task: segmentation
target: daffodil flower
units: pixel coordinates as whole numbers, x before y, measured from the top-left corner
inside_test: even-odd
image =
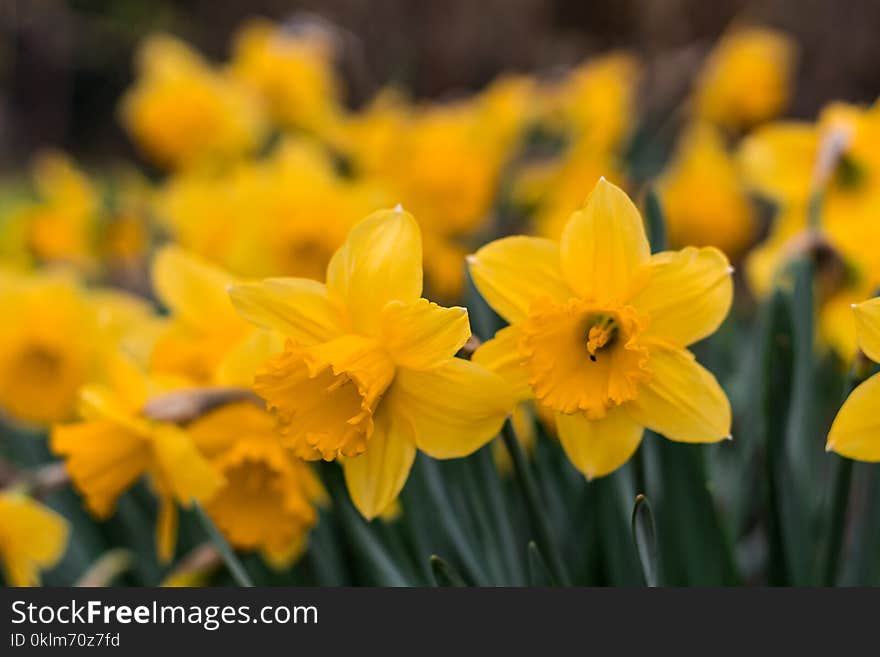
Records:
[[[283,343],[268,332],[258,330],[239,316],[230,302],[226,289],[237,280],[231,275],[177,246],[165,246],[157,254],[152,265],[152,280],[157,296],[170,311],[170,318],[155,340],[150,357],[150,372],[156,375],[179,378],[191,385],[250,385],[255,368],[271,354],[280,349]]]
[[[791,94],[791,84],[797,52],[794,42],[784,33],[764,28],[751,28],[734,32],[724,37],[709,56],[698,77],[692,101],[697,116],[722,126],[734,129],[746,128],[771,118],[785,109]]]
[[[880,462],[880,421],[878,421],[877,409],[880,404],[880,374],[875,374],[855,388],[839,411],[830,429],[825,450],[836,452],[845,457],[861,461],[872,462]],[[858,343],[863,353],[872,361],[880,363],[880,297],[853,306]]]
[[[34,586],[40,583],[39,571],[54,566],[64,554],[70,529],[67,520],[50,509],[18,492],[0,492],[0,562],[7,584],[13,586]]]
[[[85,290],[74,277],[52,270],[27,273],[0,271],[0,305],[4,310],[4,320],[0,325],[0,408],[13,420],[36,426],[48,426],[52,423],[71,419],[75,416],[78,391],[83,384],[100,376],[105,362],[125,339],[131,327],[149,322],[150,307],[136,297],[108,289]]]
[[[755,233],[755,226],[751,206],[733,159],[727,152],[722,133],[710,123],[696,123],[688,128],[680,139],[675,157],[657,183],[666,218],[668,239],[671,246],[716,246],[733,259],[739,258],[749,246]]]
[[[510,324],[476,351],[473,360],[501,374],[514,387],[520,400],[534,398],[554,411],[560,440],[571,461],[588,477],[604,476],[624,464],[638,448],[645,426],[675,441],[694,443],[714,442],[730,436],[731,412],[727,398],[712,374],[700,366],[686,346],[713,333],[727,314],[732,300],[731,269],[725,256],[717,248],[690,248],[651,255],[640,215],[624,192],[601,178],[582,209],[572,214],[558,243],[548,239],[518,236],[501,239],[487,245],[469,258],[471,276],[485,300]]]
[[[418,225],[411,215],[399,208],[374,213],[355,226],[328,265],[326,285],[309,279],[285,278],[231,286],[231,298],[242,316],[261,327],[276,330],[288,337],[284,352],[270,359],[256,375],[254,387],[281,420],[285,442],[303,459],[342,459],[346,482],[355,505],[367,519],[381,514],[396,498],[404,484],[418,448],[436,458],[462,457],[471,453],[494,437],[513,405],[512,393],[501,378],[472,362],[453,357],[471,335],[465,308],[444,308],[422,298],[422,244]]]
[[[305,549],[309,531],[319,518],[314,504],[324,501],[325,492],[308,464],[292,455],[281,443],[275,427],[275,419],[264,409],[247,400],[221,406],[187,425],[187,432],[201,451],[223,477],[224,483],[203,506],[234,547],[247,550],[259,549],[270,564],[279,567],[288,566]]]
[[[269,127],[260,100],[244,85],[223,70],[218,70],[182,42],[167,35],[155,35],[145,40],[138,53],[137,79],[121,100],[119,115],[124,127],[140,149],[158,165],[171,169],[194,166],[213,160],[232,160],[252,152],[260,143]]]
[[[118,497],[143,476],[148,474],[160,498],[161,506],[157,526],[157,550],[163,561],[171,558],[176,537],[176,513],[175,500],[186,506],[197,500],[209,499],[220,487],[222,478],[202,455],[184,429],[175,424],[148,419],[142,412],[151,392],[152,383],[123,357],[114,362],[110,385],[90,384],[83,387],[80,393],[80,413],[83,420],[54,426],[49,442],[53,452],[65,458],[66,467],[75,486],[83,495],[88,508],[97,518],[107,518],[113,513]]]

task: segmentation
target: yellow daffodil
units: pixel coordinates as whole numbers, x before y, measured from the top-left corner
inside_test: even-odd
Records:
[[[309,130],[319,134],[324,133],[339,111],[339,85],[333,67],[333,47],[329,36],[315,28],[296,31],[263,19],[247,22],[236,35],[231,66],[232,74],[256,92],[265,102],[276,121],[285,126]]]
[[[724,37],[709,56],[699,75],[693,99],[694,110],[698,118],[732,129],[743,129],[772,118],[782,112],[788,104],[796,52],[795,45],[789,37],[780,32],[764,28],[750,28],[734,32]]]
[[[184,175],[174,177],[157,198],[157,211],[178,242],[192,252],[241,276],[257,277],[283,274],[321,279],[330,257],[354,223],[372,209],[387,202],[388,195],[381,187],[367,181],[344,179],[334,168],[328,154],[316,144],[301,140],[288,139],[270,156],[259,162],[242,164],[220,175]]]
[[[875,219],[880,208],[880,102],[867,109],[835,102],[823,111],[817,123],[784,122],[763,126],[743,141],[738,156],[741,171],[746,184],[758,194],[772,201],[777,207],[776,219],[767,239],[749,255],[746,264],[747,280],[759,296],[767,293],[789,259],[803,251],[806,242],[821,240],[836,257],[824,259],[820,264],[820,325],[824,340],[846,361],[853,355],[856,338],[852,324],[847,318],[849,304],[874,290],[880,282],[880,251],[873,246],[880,237],[880,227]],[[813,208],[818,214],[810,218],[810,202],[817,198],[820,204]],[[818,219],[818,225],[811,225],[811,219]]]
[[[333,127],[328,139],[337,150],[346,154],[358,174],[374,175],[388,169],[387,156],[397,147],[396,142],[405,129],[413,111],[409,101],[401,91],[390,87],[380,90],[361,111],[342,115]]]
[[[526,164],[519,173],[514,183],[514,194],[517,200],[535,208],[534,231],[539,236],[558,239],[567,220],[583,201],[583,189],[591,187],[602,177],[623,186],[626,181],[622,164],[622,151],[635,124],[635,95],[640,75],[639,64],[633,56],[626,53],[613,53],[584,63],[564,79],[556,89],[549,92],[545,108],[539,112],[542,122],[565,136],[567,143],[562,153],[552,160]]]
[[[197,54],[181,42],[166,35],[149,37],[138,54],[138,77],[134,85],[125,95],[120,108],[122,121],[128,133],[145,154],[162,167],[173,168],[204,163],[208,158],[231,159],[252,152],[260,143],[266,131],[266,123],[258,100],[249,89],[226,73],[215,70]]]
[[[66,549],[69,531],[68,523],[63,517],[39,503],[18,492],[0,492],[0,566],[7,584],[11,586],[37,586],[40,582],[39,571],[51,568],[60,560]]]
[[[657,183],[667,223],[668,239],[672,248],[680,248],[686,245],[703,246],[716,246],[732,258],[740,256],[748,246],[755,232],[751,206],[733,160],[726,150],[722,136],[711,125],[703,124],[690,127],[682,137],[675,159]]]
[[[246,274],[235,270],[234,265],[238,257],[238,246],[241,242],[247,221],[252,220],[251,214],[242,214],[244,202],[255,200],[259,186],[257,169],[249,162],[232,166],[221,174],[210,175],[199,172],[185,172],[171,176],[163,187],[156,194],[154,211],[160,223],[180,246],[197,255],[238,274]]]
[[[74,414],[78,388],[93,374],[94,360],[95,318],[84,294],[70,278],[60,275],[43,275],[31,276],[4,274],[0,277],[0,302],[3,306],[5,319],[0,325],[0,407],[12,417],[26,423],[45,424],[70,418]]]
[[[96,250],[97,226],[100,199],[95,185],[67,156],[56,152],[43,153],[36,159],[33,168],[33,178],[38,200],[23,207],[18,219],[24,222],[28,252],[39,262],[65,263],[85,270],[92,265]]]
[[[503,167],[512,154],[526,123],[528,81],[500,80],[483,95],[455,102],[408,106],[397,96],[387,93],[375,101],[364,116],[355,116],[339,129],[342,135],[336,138],[344,152],[350,153],[359,171],[368,179],[378,181],[418,217],[424,238],[425,270],[429,287],[436,296],[452,299],[460,295],[464,279],[462,261],[468,240],[489,224]],[[503,106],[502,117],[496,117],[492,109]]]
[[[77,392],[82,385],[99,376],[105,356],[122,342],[129,329],[149,314],[146,304],[124,294],[104,291],[86,291],[72,278],[62,273],[21,274],[0,271],[0,302],[4,309],[4,320],[0,325],[0,409],[14,419],[28,424],[43,425],[72,418],[76,409]]]
[[[880,405],[880,374],[875,374],[855,388],[839,411],[831,427],[828,437],[826,449],[856,460],[870,462],[880,462],[880,427],[877,410]],[[880,363],[880,298],[875,298],[853,306],[858,344],[865,356],[875,362]]]
[[[545,238],[509,237],[488,244],[469,259],[471,277],[484,298],[510,325],[478,349],[472,359],[505,377],[521,399],[534,398],[554,410],[560,440],[571,461],[588,477],[604,476],[624,464],[637,449],[645,426],[673,440],[693,443],[714,442],[730,436],[731,412],[728,400],[712,374],[698,365],[686,346],[713,333],[726,316],[732,300],[731,270],[726,257],[716,247],[690,248],[651,255],[641,217],[625,193],[602,178],[580,211],[573,213],[558,243]]]
[[[302,140],[288,140],[260,167],[257,194],[252,198],[250,207],[242,207],[240,212],[250,220],[242,235],[243,243],[236,257],[237,270],[249,276],[260,277],[280,275],[322,279],[331,256],[342,243],[350,228],[373,209],[386,205],[390,197],[382,187],[364,179],[352,179],[341,176],[325,150],[313,143]]]
[[[157,525],[157,552],[164,561],[171,557],[176,536],[176,517],[175,500],[187,507],[194,500],[207,500],[219,489],[222,479],[203,456],[185,430],[173,423],[154,420],[143,414],[147,400],[163,390],[144,376],[128,359],[120,357],[115,360],[106,384],[88,384],[79,391],[81,421],[54,425],[49,443],[52,451],[65,459],[66,467],[75,486],[85,498],[86,507],[99,519],[110,517],[120,495],[143,476],[148,475],[162,502]]]
[[[171,312],[171,318],[155,341],[150,360],[150,370],[158,375],[179,377],[191,385],[249,385],[255,367],[270,354],[281,349],[282,343],[267,332],[257,330],[238,315],[231,304],[226,289],[236,281],[232,276],[175,246],[165,246],[155,257],[152,271],[153,283],[158,297]]]
[[[254,386],[280,419],[285,443],[302,458],[332,460],[342,457],[347,485],[356,506],[367,519],[378,516],[393,502],[404,484],[418,448],[437,458],[464,457],[494,437],[514,403],[503,379],[473,363],[453,357],[470,336],[467,312],[462,308],[444,308],[422,299],[422,250],[419,226],[411,215],[399,208],[374,213],[353,228],[343,246],[334,254],[327,269],[327,285],[306,279],[274,279],[231,287],[232,300],[242,316],[261,327],[275,330],[288,337],[284,352],[270,359],[256,375]]]
[[[280,442],[275,418],[263,409],[250,402],[238,402],[221,407],[192,422],[187,429],[195,443],[224,478],[224,483],[205,504],[206,510],[235,548],[247,550],[259,549],[270,564],[280,567],[288,565],[301,553],[306,544],[308,532],[317,521],[315,503],[323,501],[323,489],[308,464],[293,456]]]
[[[741,142],[737,155],[740,170],[744,181],[750,189],[778,204],[795,205],[805,205],[813,188],[813,171],[817,160],[819,145],[819,134],[813,125],[807,122],[785,121],[759,127]]]
[[[585,62],[566,76],[557,89],[550,92],[548,115],[545,120],[562,122],[562,129],[570,133],[576,142],[588,142],[595,151],[608,152],[617,149],[626,139],[634,126],[636,91],[640,76],[639,62],[633,55],[625,52],[615,52]]]

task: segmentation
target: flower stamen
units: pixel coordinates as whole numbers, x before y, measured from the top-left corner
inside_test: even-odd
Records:
[[[597,352],[604,348],[612,345],[617,336],[618,327],[613,317],[609,315],[600,315],[595,324],[591,326],[588,333],[587,348],[592,362],[597,362]]]

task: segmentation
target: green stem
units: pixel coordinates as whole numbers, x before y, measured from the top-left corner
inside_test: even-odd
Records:
[[[834,586],[837,581],[840,558],[843,548],[847,511],[849,503],[852,479],[853,464],[852,460],[844,457],[839,457],[836,461],[832,478],[832,486],[830,507],[830,520],[822,574],[822,586]],[[857,355],[846,378],[841,401],[845,401],[854,388],[858,380],[859,361],[861,356]]]
[[[833,483],[831,507],[830,508],[831,516],[826,553],[826,559],[823,567],[822,586],[836,586],[840,559],[843,547],[846,522],[846,518],[850,495],[853,466],[853,461],[847,458],[841,457],[836,462],[834,475],[832,479]]]
[[[436,555],[431,555],[429,561],[431,570],[436,583],[438,587],[468,587],[467,583],[459,573],[443,559]]]
[[[198,502],[194,501],[193,505],[201,523],[223,559],[234,580],[242,587],[253,587],[254,585],[249,575],[241,562],[228,542],[202,507]]]
[[[542,506],[536,481],[529,467],[526,456],[509,420],[502,427],[502,436],[506,447],[511,457],[515,471],[526,501],[529,516],[541,551],[547,558],[552,573],[557,582],[564,586],[570,585],[570,581],[564,564],[558,551],[546,513]]]

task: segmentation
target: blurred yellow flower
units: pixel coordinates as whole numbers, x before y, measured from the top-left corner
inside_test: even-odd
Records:
[[[233,159],[254,151],[260,144],[268,128],[259,101],[249,89],[226,73],[216,70],[183,43],[167,35],[155,35],[145,41],[138,55],[138,76],[133,87],[127,91],[121,102],[120,113],[124,126],[139,148],[160,167],[174,168],[203,163],[212,158],[223,160]]]
[[[15,419],[26,423],[45,424],[73,417],[78,389],[93,374],[94,358],[95,318],[83,293],[68,276],[48,274],[29,276],[5,273],[0,275],[0,299],[6,319],[0,325],[0,407]]]
[[[99,374],[104,357],[121,343],[128,329],[148,315],[147,305],[121,293],[86,291],[71,277],[61,273],[20,274],[0,271],[0,303],[3,307],[5,319],[0,325],[0,408],[14,419],[29,424],[44,425],[74,417],[78,388]]]
[[[68,157],[58,152],[47,152],[39,156],[35,161],[32,174],[38,200],[25,206],[18,219],[25,223],[27,249],[36,260],[41,262],[70,264],[84,269],[92,265],[95,254],[97,234],[96,223],[100,201],[97,189],[85,174],[77,168]]]
[[[275,425],[276,419],[266,411],[249,402],[239,402],[221,407],[192,422],[187,432],[224,478],[223,486],[205,504],[206,510],[234,547],[246,550],[259,549],[269,563],[277,567],[289,565],[305,548],[308,532],[318,520],[315,504],[324,501],[323,489],[310,467],[282,446]]]
[[[616,153],[605,153],[594,150],[588,143],[573,145],[563,158],[549,163],[544,162],[525,167],[516,182],[518,199],[537,206],[534,216],[534,234],[551,239],[558,239],[571,214],[584,203],[583,189],[593,187],[603,176],[612,183],[625,186],[626,178]]]
[[[880,427],[877,410],[880,405],[880,374],[875,374],[854,389],[839,411],[830,429],[825,450],[833,451],[845,457],[868,462],[880,462]],[[864,354],[874,362],[880,363],[880,298],[875,298],[853,306],[853,310],[859,346]]]
[[[750,127],[779,115],[788,105],[796,55],[796,46],[786,34],[766,28],[749,28],[734,32],[722,38],[705,63],[698,77],[692,101],[695,114],[699,118],[727,128],[738,130]]]
[[[669,244],[673,248],[680,248],[686,245],[703,246],[716,246],[733,259],[739,258],[749,245],[755,231],[751,206],[733,160],[727,152],[722,135],[713,127],[707,124],[690,126],[681,138],[675,158],[658,181],[658,190],[662,203],[667,226]]]
[[[768,238],[749,255],[746,264],[747,277],[753,290],[761,296],[770,290],[778,274],[793,256],[803,252],[804,242],[820,240],[827,244],[835,258],[826,258],[820,265],[821,298],[820,325],[824,339],[847,361],[854,354],[855,335],[852,322],[845,320],[847,305],[873,291],[880,282],[880,251],[875,246],[880,236],[880,224],[876,221],[880,205],[880,102],[867,109],[840,103],[834,103],[824,109],[817,124],[785,122],[763,126],[743,141],[738,156],[742,177],[752,190],[776,203],[776,218]],[[810,203],[816,199],[818,225],[810,226]]]
[[[724,319],[732,301],[731,271],[726,257],[714,247],[664,252],[651,256],[640,215],[624,192],[601,178],[582,209],[571,216],[559,242],[533,237],[509,237],[490,243],[469,258],[471,276],[487,303],[511,324],[478,349],[472,358],[508,380],[521,400],[534,398],[555,411],[558,435],[569,458],[589,478],[606,475],[624,464],[638,447],[645,426],[676,441],[699,443],[717,441],[730,436],[731,414],[729,401],[711,373],[699,366],[686,346],[713,333]]]
[[[514,403],[503,380],[477,365],[454,356],[471,334],[465,308],[443,308],[422,298],[422,252],[419,226],[411,215],[400,208],[376,212],[355,226],[328,266],[326,285],[307,279],[269,279],[259,283],[232,286],[232,300],[242,316],[261,327],[275,330],[288,337],[284,352],[269,360],[255,378],[255,390],[265,398],[282,423],[285,443],[301,458],[331,460],[342,457],[346,481],[355,505],[366,518],[374,518],[388,508],[406,481],[417,447],[437,458],[464,457],[494,437]]]
[[[570,133],[574,141],[582,143],[588,142],[595,151],[606,152],[615,150],[627,139],[634,126],[636,91],[641,74],[638,60],[628,52],[614,52],[588,61],[571,71],[554,90],[550,91],[544,119],[550,122],[559,121],[563,131]]]
[[[565,137],[566,143],[561,154],[551,159],[528,163],[519,171],[514,183],[514,196],[518,202],[535,208],[534,222],[536,234],[557,240],[570,215],[582,205],[584,198],[583,190],[592,188],[602,175],[612,182],[622,185],[626,183],[622,160],[622,152],[635,124],[635,97],[640,75],[640,68],[637,59],[628,53],[613,53],[584,63],[547,93],[539,117],[542,123]]]
[[[375,175],[389,165],[386,161],[387,155],[393,152],[396,147],[395,142],[403,132],[413,110],[408,100],[402,92],[390,87],[381,90],[362,110],[342,115],[332,129],[329,140],[334,147],[346,155],[357,175]]]
[[[815,127],[807,122],[785,121],[759,127],[743,139],[738,149],[737,158],[742,177],[748,187],[762,196],[778,204],[793,205],[806,205],[813,188],[813,173],[818,156],[819,134]]]
[[[144,475],[148,475],[162,503],[156,529],[157,553],[165,561],[171,558],[176,538],[176,511],[174,500],[188,507],[193,500],[207,500],[219,489],[223,479],[212,468],[185,430],[177,425],[148,418],[143,413],[146,402],[163,390],[156,382],[148,379],[127,358],[119,357],[113,361],[106,383],[85,385],[79,393],[81,421],[53,426],[50,438],[51,451],[65,459],[66,467],[75,486],[81,493],[90,512],[101,520],[113,513],[118,498]]]
[[[227,290],[236,281],[233,277],[175,246],[167,246],[158,252],[153,262],[152,277],[156,294],[171,313],[170,320],[155,341],[150,360],[150,370],[157,375],[176,377],[193,385],[225,384],[249,385],[256,367],[272,353],[280,350],[284,344],[267,332],[257,330],[238,315],[230,302]]]
[[[239,209],[248,219],[235,269],[249,276],[261,277],[283,275],[322,279],[331,256],[343,242],[350,228],[361,218],[378,207],[386,206],[390,200],[389,192],[368,180],[344,178],[337,171],[327,152],[317,144],[298,140],[288,140],[260,167],[257,194],[250,200],[251,206]]]
[[[449,299],[460,296],[464,278],[462,260],[471,238],[489,225],[502,171],[518,144],[529,115],[528,99],[531,82],[525,78],[501,78],[480,95],[455,102],[410,106],[392,92],[382,93],[364,113],[350,117],[337,130],[336,142],[352,159],[357,172],[369,179],[378,181],[418,218],[424,236],[425,268],[429,287],[436,296]]]
[[[357,220],[372,210],[388,203],[389,195],[382,187],[368,181],[346,179],[339,175],[326,152],[316,143],[288,138],[270,156],[258,162],[243,163],[220,175],[185,174],[173,177],[157,199],[157,212],[178,242],[192,252],[241,276],[260,277],[276,275],[290,275],[321,279],[332,254]]]
[[[265,19],[256,19],[246,23],[236,35],[230,69],[233,74],[262,98],[276,121],[283,126],[299,128],[321,134],[326,132],[340,110],[339,101],[339,85],[333,66],[333,45],[329,35],[321,32],[316,28],[295,30],[283,25],[277,25]]]
[[[155,212],[159,223],[167,230],[174,241],[192,253],[232,271],[242,233],[250,215],[242,215],[243,206],[255,198],[257,172],[253,164],[243,162],[230,167],[221,174],[209,175],[202,172],[183,172],[171,176],[163,187],[158,190],[155,199]]]
[[[69,531],[68,523],[61,515],[20,493],[11,491],[0,491],[0,565],[8,586],[35,586],[40,584],[39,571],[51,568],[60,560],[66,549]]]

